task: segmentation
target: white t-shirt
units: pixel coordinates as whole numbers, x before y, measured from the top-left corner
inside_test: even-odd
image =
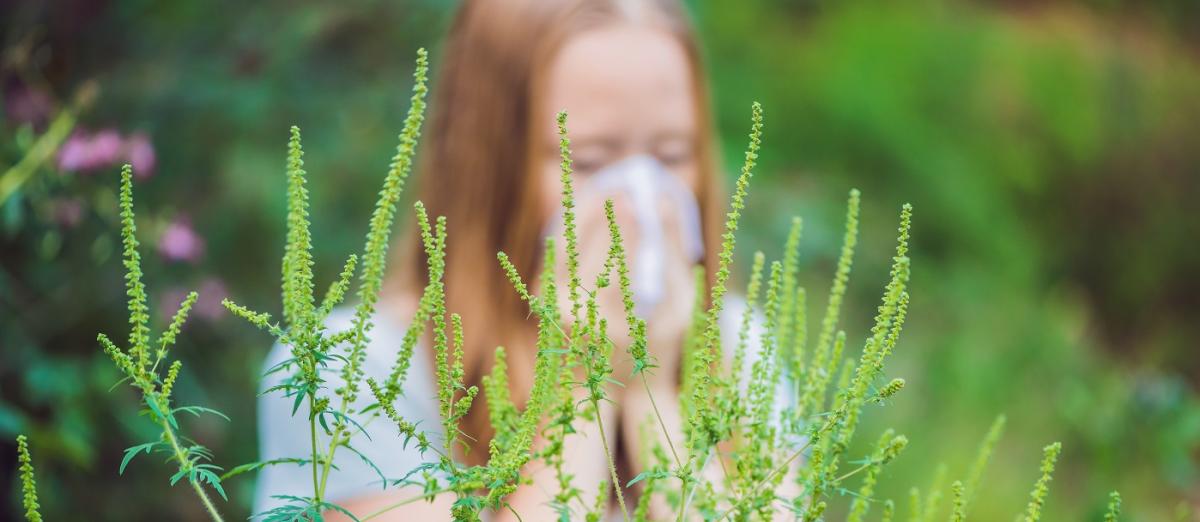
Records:
[[[311,458],[311,444],[307,402],[303,402],[293,415],[293,398],[284,396],[281,390],[258,396],[259,460],[264,461],[285,458]],[[422,455],[412,440],[405,448],[404,437],[390,419],[380,415],[368,420],[357,418],[367,433],[356,431],[350,438],[350,445],[372,461],[391,480],[397,479],[426,462],[436,462],[438,456],[431,450]],[[440,444],[441,423],[438,408],[436,385],[431,375],[432,365],[430,351],[419,344],[414,350],[396,407],[402,417],[431,433],[430,443]],[[406,328],[398,322],[394,305],[385,301],[377,305],[362,366],[365,376],[353,408],[358,412],[376,402],[364,380],[369,377],[382,384],[394,365]],[[259,472],[254,499],[254,514],[287,504],[286,500],[271,498],[276,495],[313,496],[312,471],[308,464],[285,463],[265,467]],[[357,455],[345,448],[338,448],[334,460],[337,470],[331,469],[326,483],[325,498],[335,503],[383,489],[384,484],[378,472]],[[354,316],[353,307],[340,307],[331,313],[326,323],[330,331],[345,330],[351,326]],[[264,364],[264,372],[291,357],[290,348],[277,343],[271,350]],[[335,362],[321,372],[331,390],[341,385],[340,365]],[[260,392],[281,383],[290,373],[288,369],[264,377]],[[329,438],[318,425],[318,447],[323,453],[329,444]],[[332,397],[335,408],[338,398]]]
[[[310,458],[311,448],[307,402],[302,403],[293,416],[293,399],[278,391],[258,397],[259,459],[263,461],[285,458]],[[362,425],[367,433],[355,432],[349,444],[372,461],[390,481],[399,478],[422,464],[436,462],[438,456],[432,450],[421,455],[414,442],[404,446],[404,438],[390,419],[378,415]],[[428,431],[430,443],[441,443],[441,424],[430,350],[418,343],[414,350],[400,398],[394,404],[399,415]],[[397,323],[395,306],[382,301],[377,307],[363,365],[365,376],[383,382],[393,366],[405,332],[405,326]],[[277,495],[312,496],[312,471],[308,464],[286,463],[264,467],[259,473],[253,506],[255,514],[284,505],[287,501],[271,497]],[[339,448],[334,460],[338,469],[330,471],[324,499],[335,503],[383,490],[383,482],[378,472],[352,452]],[[729,296],[721,317],[722,343],[727,362],[732,358],[745,301],[739,297]],[[751,368],[760,355],[762,326],[761,315],[757,313],[751,329],[749,346],[739,382],[748,384]],[[350,328],[354,313],[352,307],[342,307],[332,313],[326,323],[331,332]],[[277,344],[271,350],[264,364],[264,371],[277,365],[291,356],[289,347]],[[364,380],[354,409],[359,411],[375,402]],[[284,370],[264,377],[260,390],[265,390],[282,382],[290,373]],[[776,414],[784,408],[792,395],[782,383],[774,405]],[[333,365],[322,372],[332,389],[340,385],[339,367]],[[318,428],[318,448],[328,448],[329,438]]]

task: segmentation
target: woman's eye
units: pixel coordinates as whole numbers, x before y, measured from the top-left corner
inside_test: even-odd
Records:
[[[606,151],[588,147],[573,152],[572,157],[573,169],[576,173],[583,174],[590,174],[602,169],[605,166],[610,163],[612,159],[610,154]]]
[[[682,165],[690,162],[694,159],[695,151],[692,140],[683,138],[672,138],[660,142],[655,148],[654,154],[660,162],[669,167]]]
[[[599,170],[604,167],[605,163],[597,160],[580,158],[573,158],[573,162],[572,166],[575,173],[582,174],[591,174]]]

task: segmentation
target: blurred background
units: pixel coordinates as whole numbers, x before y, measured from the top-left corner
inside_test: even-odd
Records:
[[[863,190],[863,231],[845,316],[851,338],[864,336],[886,276],[900,204],[915,205],[913,303],[906,333],[888,374],[905,377],[909,387],[888,406],[867,413],[864,434],[894,427],[913,442],[881,479],[881,497],[905,501],[910,485],[928,491],[940,461],[952,480],[963,475],[993,417],[1006,413],[1009,423],[972,514],[973,520],[1010,520],[1024,506],[1044,444],[1060,439],[1065,447],[1046,511],[1047,520],[1100,520],[1109,490],[1121,490],[1129,520],[1200,520],[1190,513],[1200,499],[1200,184],[1200,3],[1190,0],[934,1],[711,0],[691,3],[706,51],[728,174],[736,173],[752,99],[766,106],[766,138],[738,253],[743,270],[753,248],[777,256],[790,214],[805,217],[803,278],[816,305],[823,305],[840,239],[846,191]],[[47,518],[66,519],[83,508],[103,520],[198,519],[202,515],[185,487],[168,488],[166,467],[147,458],[117,479],[122,449],[157,436],[94,339],[126,330],[116,194],[120,163],[134,163],[139,231],[157,324],[164,323],[188,289],[201,297],[175,351],[186,363],[176,391],[180,401],[217,408],[233,418],[187,420],[187,429],[227,467],[255,459],[254,400],[257,372],[270,340],[224,312],[219,303],[226,295],[257,309],[276,311],[284,211],[283,168],[288,125],[304,129],[319,279],[329,281],[358,244],[404,116],[415,48],[430,46],[434,60],[456,2],[437,0],[322,2],[6,1],[0,3],[2,107],[0,128],[0,520],[19,516],[19,487],[13,480],[15,434],[30,434]],[[228,481],[232,519],[248,513],[252,476]]]

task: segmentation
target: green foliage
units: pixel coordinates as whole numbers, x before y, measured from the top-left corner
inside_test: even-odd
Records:
[[[952,516],[951,518],[952,522],[961,522],[965,520],[966,514],[966,500],[964,490],[964,484],[960,481],[955,481],[952,485],[952,490],[954,495]]]
[[[683,520],[768,520],[788,515],[809,522],[826,519],[841,495],[850,496],[847,521],[866,521],[885,468],[908,446],[908,438],[886,429],[863,458],[850,458],[866,405],[885,404],[905,388],[904,378],[885,379],[886,363],[896,349],[909,311],[911,205],[902,205],[888,281],[860,353],[845,354],[848,335],[838,327],[858,235],[859,191],[850,191],[841,253],[814,350],[807,352],[807,294],[798,279],[801,220],[793,219],[780,261],[755,253],[732,361],[726,362],[719,321],[734,259],[736,237],[761,144],[763,122],[761,105],[753,104],[749,145],[726,219],[714,282],[695,302],[693,327],[685,344],[684,394],[678,398],[686,415],[684,446],[675,447],[644,374],[656,367],[647,350],[646,322],[635,315],[627,257],[611,200],[605,206],[610,245],[596,279],[586,286],[579,273],[579,253],[566,113],[558,113],[570,322],[561,317],[554,277],[555,241],[548,239],[540,285],[529,285],[505,253],[496,253],[501,268],[538,323],[533,383],[525,405],[515,404],[509,392],[507,351],[497,347],[492,373],[482,383],[494,433],[484,465],[460,463],[453,449],[463,442],[459,423],[474,405],[479,389],[464,382],[464,329],[461,317],[447,308],[445,286],[448,227],[445,216],[431,218],[419,201],[413,206],[430,276],[386,383],[364,378],[362,366],[384,272],[395,209],[410,168],[423,117],[427,61],[423,50],[418,55],[410,112],[370,221],[362,254],[350,255],[319,305],[314,294],[313,245],[300,132],[293,126],[287,152],[287,230],[282,265],[282,322],[227,300],[224,306],[290,348],[290,358],[267,372],[288,372],[286,379],[266,393],[280,393],[293,402],[293,416],[305,405],[310,444],[308,455],[243,464],[220,476],[208,450],[181,437],[177,413],[220,413],[197,406],[171,407],[171,394],[181,373],[179,360],[160,370],[197,296],[189,294],[154,347],[150,346],[146,290],[143,284],[133,210],[131,169],[123,170],[120,204],[130,322],[129,348],[121,349],[103,335],[98,337],[105,350],[142,396],[161,438],[126,449],[120,472],[140,453],[164,452],[179,467],[169,483],[187,479],[213,519],[222,519],[204,487],[225,496],[222,480],[273,465],[298,463],[311,469],[312,489],[281,496],[288,504],[258,515],[267,520],[319,520],[327,512],[351,513],[326,499],[326,483],[342,447],[371,464],[349,441],[376,417],[385,417],[421,452],[436,452],[438,459],[385,482],[385,486],[418,486],[423,493],[362,517],[367,520],[403,505],[441,495],[453,495],[452,518],[461,521],[479,520],[484,510],[512,509],[505,499],[524,482],[527,465],[537,460],[555,469],[559,490],[546,494],[562,519],[602,520],[611,489],[626,520],[647,520],[657,495]],[[650,437],[648,468],[628,481],[620,478],[613,449],[602,439],[609,474],[596,499],[581,499],[579,484],[564,470],[563,441],[591,421],[604,433],[602,409],[613,386],[624,384],[612,369],[615,345],[597,295],[615,281],[618,287],[634,370],[650,399],[669,448]],[[415,342],[431,324],[442,445],[395,408]],[[1000,416],[989,431],[965,480],[953,482],[952,520],[962,521],[1005,422]],[[911,520],[932,520],[937,516],[947,470],[942,465],[923,500],[914,487],[910,497]],[[1049,445],[1024,519],[1038,521],[1061,444]],[[359,298],[348,330],[327,331],[326,317],[344,298],[356,273]],[[19,442],[28,509],[37,514],[30,468],[23,438]],[[361,410],[352,407],[364,380],[376,404]],[[646,486],[632,512],[626,504],[625,492],[639,482]],[[794,391],[795,408],[777,408],[781,388]],[[763,334],[752,345],[750,332],[761,307]],[[332,390],[325,376],[337,363],[340,383]],[[895,507],[885,500],[882,518],[892,520]],[[710,466],[720,467],[723,475],[714,480]],[[751,350],[758,355],[745,373]],[[1114,496],[1112,518],[1120,506]],[[535,449],[538,436],[547,444]]]
[[[970,500],[978,490],[978,486],[996,445],[1003,432],[1007,419],[1005,415],[998,415],[980,446],[975,459],[967,476],[967,480],[964,486],[964,492],[965,502]]]
[[[1044,456],[1040,467],[1041,475],[1030,495],[1030,499],[1024,519],[1027,522],[1037,522],[1041,517],[1042,509],[1049,491],[1049,484],[1058,458],[1061,452],[1061,444],[1057,442],[1044,447]]]
[[[198,406],[171,407],[171,394],[181,368],[181,361],[173,361],[162,378],[159,367],[166,359],[168,348],[173,345],[189,310],[198,297],[194,291],[188,295],[161,336],[158,348],[152,354],[146,289],[142,279],[141,259],[136,231],[132,191],[133,177],[131,165],[122,168],[120,198],[123,252],[130,324],[129,346],[123,350],[101,333],[97,338],[102,347],[132,386],[138,389],[147,408],[145,412],[160,429],[160,439],[126,449],[119,471],[123,473],[133,457],[140,453],[160,452],[169,455],[167,460],[178,465],[170,480],[172,486],[185,477],[209,514],[216,521],[223,520],[203,487],[206,483],[222,497],[227,498],[218,473],[222,468],[210,463],[213,455],[203,446],[183,438],[175,413],[186,412],[194,414],[211,413],[222,416],[219,412]]]
[[[342,509],[324,500],[327,481],[339,447],[366,458],[349,443],[352,435],[364,429],[355,415],[378,415],[381,410],[422,452],[433,448],[426,435],[400,416],[393,406],[407,362],[397,364],[383,385],[370,380],[367,384],[378,402],[375,410],[355,412],[351,405],[356,401],[364,375],[362,365],[376,303],[382,284],[395,209],[411,167],[424,116],[428,63],[427,54],[422,48],[417,55],[411,104],[397,148],[371,216],[362,255],[351,255],[318,308],[314,294],[312,246],[308,196],[299,128],[292,126],[287,155],[287,237],[282,264],[283,325],[272,324],[268,314],[255,312],[227,300],[224,304],[231,312],[272,333],[280,343],[291,348],[291,357],[270,371],[292,371],[292,375],[267,392],[280,392],[293,401],[293,415],[306,403],[309,428],[310,453],[307,457],[249,464],[256,467],[301,461],[307,463],[313,475],[311,496],[290,495],[289,504],[266,513],[268,521]],[[457,315],[452,318],[458,355],[454,364],[450,363],[441,275],[444,270],[445,221],[438,220],[436,240],[425,218],[422,230],[430,258],[431,284],[420,301],[418,318],[431,316],[436,324],[438,371],[443,416],[452,423],[463,414],[453,412],[456,406],[465,411],[476,394],[473,388],[455,404],[452,397],[457,390],[449,381],[461,381],[462,331]],[[355,316],[349,330],[327,333],[325,323],[327,316],[344,298],[361,259]],[[341,383],[329,397],[323,372],[333,361],[340,361]],[[424,322],[419,321],[409,328],[402,354],[409,354]],[[330,441],[323,449],[318,443],[318,428]],[[457,430],[447,430],[447,447],[451,446]]]
[[[855,358],[859,329],[870,317],[890,209],[907,199],[921,212],[914,258],[920,266],[911,323],[890,367],[908,380],[902,395],[864,416],[863,433],[896,427],[914,441],[880,482],[879,495],[896,499],[903,520],[908,484],[927,486],[931,464],[944,459],[969,488],[966,472],[981,433],[999,410],[1010,414],[1004,453],[1061,439],[1071,455],[1057,466],[1073,485],[1056,491],[1042,518],[1077,521],[1103,512],[1108,490],[1120,488],[1127,519],[1174,520],[1175,497],[1188,494],[1197,480],[1196,307],[1197,219],[1189,219],[1196,199],[1197,128],[1196,2],[1053,2],[1030,8],[1014,2],[690,2],[714,93],[728,170],[736,177],[745,130],[743,100],[758,96],[770,110],[770,131],[739,236],[733,283],[744,292],[753,250],[776,260],[792,214],[806,217],[798,286],[808,286],[813,351],[838,246],[844,187],[864,188],[861,254],[841,312]],[[5,252],[0,287],[0,432],[34,436],[43,493],[70,494],[74,504],[106,505],[105,517],[179,519],[196,515],[182,487],[129,504],[108,502],[158,488],[161,476],[145,469],[109,480],[124,447],[157,437],[157,425],[128,418],[136,395],[106,392],[123,374],[93,348],[97,330],[111,335],[126,317],[121,263],[118,168],[74,173],[55,166],[55,148],[76,131],[146,132],[158,156],[158,173],[148,179],[135,163],[139,234],[152,328],[161,332],[190,288],[200,293],[172,359],[183,358],[173,401],[214,406],[239,422],[179,419],[230,464],[254,459],[257,447],[249,425],[266,338],[215,306],[227,292],[207,281],[217,276],[238,302],[281,319],[278,275],[262,268],[282,253],[286,234],[284,182],[281,155],[290,123],[302,126],[311,205],[316,280],[319,291],[363,245],[361,231],[407,106],[398,94],[412,85],[407,52],[441,37],[458,2],[342,3],[302,1],[280,11],[277,4],[161,3],[149,10],[137,1],[121,0],[65,12],[53,2],[9,2],[1,23],[13,36],[5,46],[12,76],[40,85],[52,104],[43,125],[25,122],[7,104],[22,97],[6,83],[0,155],[7,199],[0,206],[0,251]],[[973,519],[1004,519],[1029,491],[1018,477],[1028,463],[998,454],[970,508]],[[165,261],[155,254],[166,225],[189,217],[207,252],[196,264]],[[229,487],[228,517],[248,516],[249,486]],[[79,202],[84,210],[78,226],[59,223],[60,209]],[[50,500],[42,512],[53,519],[76,515],[69,506]],[[862,436],[849,452],[866,456],[875,437]],[[90,104],[77,101],[88,88],[99,93]],[[19,519],[18,503],[10,502],[4,514]],[[842,372],[836,357],[830,387]]]
[[[22,488],[22,499],[26,519],[30,522],[41,522],[42,518],[39,511],[40,507],[38,501],[37,488],[31,456],[27,444],[27,438],[23,435],[19,435],[17,439],[19,470]]]
[[[718,420],[712,404],[712,390],[716,385],[710,371],[716,361],[721,348],[718,326],[736,240],[735,235],[747,195],[749,181],[752,176],[761,143],[763,119],[760,105],[756,102],[752,108],[752,124],[743,167],[738,178],[726,218],[714,284],[709,292],[709,302],[702,333],[703,344],[689,357],[692,362],[688,374],[693,380],[684,386],[692,392],[688,401],[687,440],[691,455],[687,468],[704,467],[698,456],[706,453],[709,448],[722,438]]]
[[[1121,506],[1121,499],[1120,494],[1116,491],[1110,492],[1110,498],[1105,518],[1105,522],[1117,522],[1119,518]]]

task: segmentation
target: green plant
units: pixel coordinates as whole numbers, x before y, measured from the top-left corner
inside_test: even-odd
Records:
[[[154,345],[150,344],[149,311],[145,286],[142,280],[141,262],[134,218],[132,194],[132,169],[128,164],[122,169],[120,203],[130,327],[128,349],[123,350],[101,333],[97,339],[131,385],[139,390],[147,408],[144,412],[162,430],[159,439],[127,448],[119,472],[123,473],[130,461],[140,453],[163,452],[178,466],[170,481],[172,485],[185,477],[214,521],[222,518],[204,488],[206,483],[226,498],[218,472],[222,468],[210,463],[212,455],[205,447],[183,436],[176,418],[177,413],[224,415],[214,410],[199,406],[171,406],[171,394],[182,365],[177,359],[163,372],[161,366],[165,364],[168,348],[172,346],[197,296],[195,292],[190,293],[180,306],[170,324]]]
[[[807,292],[796,282],[802,222],[794,218],[780,259],[767,264],[765,253],[755,252],[747,293],[750,303],[761,302],[764,334],[745,386],[738,379],[750,347],[753,306],[742,316],[731,365],[725,363],[719,320],[733,265],[737,231],[758,156],[763,126],[762,107],[754,103],[749,144],[726,220],[714,283],[697,302],[686,346],[681,402],[685,414],[684,439],[675,445],[644,376],[657,367],[647,349],[646,322],[635,314],[627,258],[611,201],[604,206],[611,236],[601,272],[587,286],[580,275],[579,252],[566,113],[559,113],[569,322],[560,313],[553,270],[557,241],[549,240],[536,292],[501,251],[498,264],[538,322],[537,352],[530,398],[518,407],[509,396],[505,350],[499,347],[493,372],[482,382],[494,431],[486,464],[467,466],[454,457],[461,421],[480,391],[464,383],[462,320],[447,307],[444,284],[448,223],[444,217],[431,218],[420,201],[413,206],[430,274],[398,357],[385,382],[364,378],[362,363],[383,278],[395,208],[411,167],[425,107],[427,55],[418,53],[412,101],[398,147],[372,215],[361,255],[351,255],[319,304],[315,295],[308,197],[299,129],[292,127],[287,156],[287,239],[282,262],[282,322],[227,300],[224,306],[291,349],[291,357],[267,372],[289,372],[283,383],[266,391],[290,397],[294,414],[307,407],[309,454],[240,465],[219,476],[209,451],[182,436],[176,413],[217,413],[197,406],[171,407],[171,391],[181,369],[179,360],[160,370],[196,295],[190,294],[156,344],[151,346],[133,210],[131,168],[122,172],[121,210],[130,323],[129,347],[123,351],[101,334],[100,344],[143,397],[148,417],[161,429],[161,439],[127,449],[120,471],[139,453],[165,452],[178,468],[170,483],[186,478],[214,521],[222,517],[205,490],[206,484],[224,497],[223,480],[278,464],[301,464],[311,469],[312,490],[285,495],[286,505],[261,514],[267,520],[319,520],[330,510],[364,521],[409,503],[452,494],[455,520],[478,520],[484,510],[512,509],[505,498],[524,482],[524,467],[537,459],[555,469],[560,489],[550,499],[562,518],[601,519],[610,487],[626,520],[647,518],[652,497],[658,494],[679,519],[750,520],[789,516],[808,522],[823,520],[837,494],[850,496],[848,520],[860,522],[881,499],[884,520],[894,517],[894,502],[874,497],[881,470],[902,452],[909,440],[887,429],[868,454],[855,459],[850,448],[866,406],[886,403],[904,388],[904,379],[885,379],[884,364],[897,347],[909,307],[911,205],[902,206],[890,274],[872,326],[856,358],[845,357],[848,336],[838,325],[858,237],[859,191],[850,191],[842,249],[815,344],[809,353]],[[663,431],[667,445],[651,444],[654,465],[625,481],[619,476],[612,449],[604,445],[610,479],[581,514],[571,507],[581,491],[562,467],[562,442],[580,423],[603,422],[598,411],[610,388],[626,377],[640,380],[656,411],[649,426]],[[388,418],[419,450],[437,453],[437,460],[392,480],[376,468],[386,485],[419,485],[423,493],[358,518],[326,498],[326,484],[337,457],[347,451],[367,460],[349,441],[374,417]],[[443,445],[398,413],[395,405],[417,338],[431,325]],[[966,478],[953,483],[953,520],[963,520],[1005,422],[1001,416],[989,431]],[[596,292],[615,283],[621,294],[628,346],[618,346],[610,336],[610,318],[601,313]],[[1048,446],[1024,519],[1038,521],[1061,444]],[[913,520],[931,520],[937,512],[947,470],[942,467],[922,502],[915,487],[910,497]],[[325,318],[345,297],[357,273],[358,289],[351,328],[328,332]],[[40,518],[24,438],[19,440],[27,510],[32,521]],[[634,362],[632,376],[614,375],[613,353],[623,347]],[[376,403],[357,412],[353,405],[365,382]],[[783,384],[795,407],[777,412],[774,402]],[[624,497],[639,482],[645,484],[632,512]],[[572,382],[585,396],[582,409],[562,382]],[[338,363],[339,386],[331,389],[327,376]],[[1114,495],[1109,517],[1115,518],[1120,502]],[[549,442],[540,450],[532,444],[539,435]],[[855,491],[849,488],[854,477],[862,476]],[[318,445],[318,432],[330,443]]]
[[[32,463],[32,459],[27,446],[27,439],[23,434],[17,437],[19,469],[21,479],[23,504],[26,518],[31,522],[40,522],[42,518],[39,512],[40,507],[38,503],[36,485]]]

